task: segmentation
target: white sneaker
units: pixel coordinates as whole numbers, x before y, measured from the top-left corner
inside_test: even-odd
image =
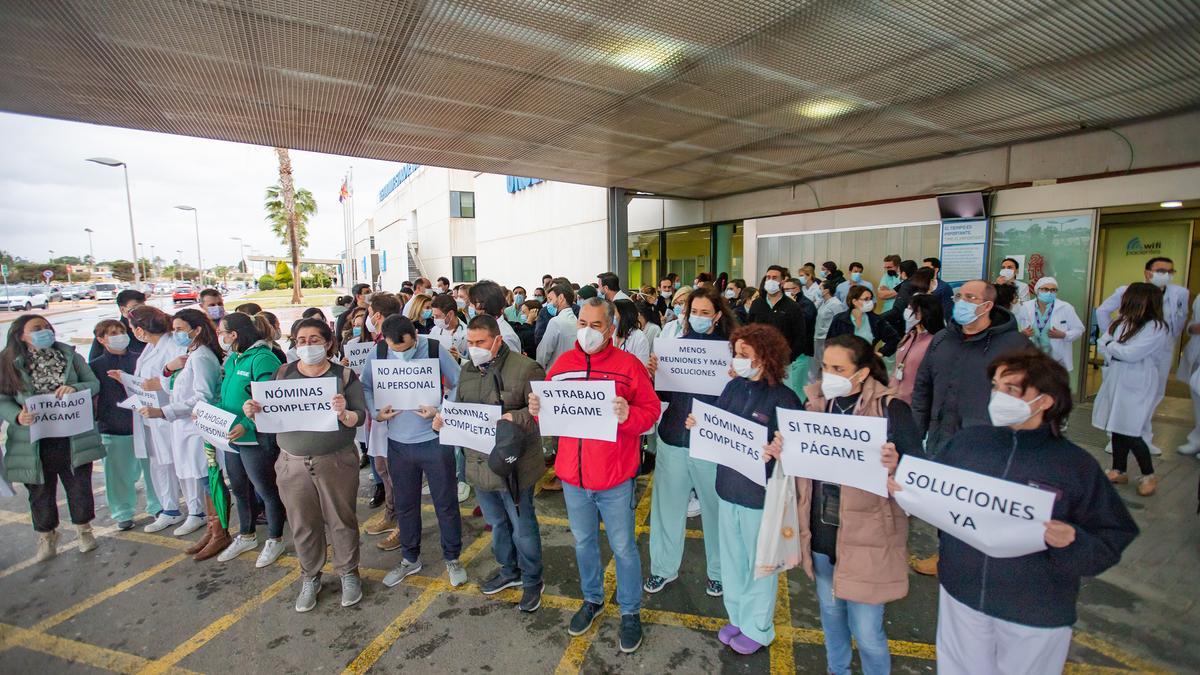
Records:
[[[234,559],[243,553],[258,548],[258,539],[254,536],[247,538],[239,535],[219,554],[217,558],[219,562],[228,562]]]
[[[465,482],[459,481],[457,487],[457,498],[459,503],[465,502],[470,497],[471,491],[470,485]]]
[[[1162,450],[1153,444],[1149,444],[1149,451],[1151,456],[1162,456]]]
[[[421,494],[427,496],[431,495],[431,491],[429,486],[427,482],[425,482],[422,487]]]
[[[256,562],[256,568],[263,568],[272,565],[284,551],[285,547],[281,540],[267,539],[263,548]]]
[[[186,518],[182,515],[173,516],[167,515],[164,511],[155,518],[155,520],[144,528],[144,532],[149,533],[157,532],[165,529],[168,527],[182,523]]]
[[[1111,440],[1110,440],[1105,447],[1104,452],[1109,455],[1113,454],[1113,448]]]
[[[701,515],[701,505],[697,496],[693,493],[689,498],[687,510],[687,517],[692,518]]]
[[[1178,454],[1189,456],[1197,455],[1200,451],[1200,445],[1195,445],[1189,443],[1180,446],[1176,449]]]
[[[182,525],[173,531],[173,536],[183,536],[191,533],[205,526],[207,522],[207,518],[199,516],[188,515]]]

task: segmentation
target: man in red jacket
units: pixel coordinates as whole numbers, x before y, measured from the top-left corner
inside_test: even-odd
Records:
[[[642,587],[640,557],[635,538],[635,482],[640,460],[640,435],[652,427],[662,411],[647,370],[636,356],[614,347],[615,307],[605,299],[595,297],[583,302],[578,321],[577,343],[557,359],[547,375],[551,381],[611,380],[615,382],[616,395],[614,407],[618,423],[616,442],[560,436],[555,472],[562,481],[570,526],[574,539],[584,601],[570,623],[568,633],[574,637],[586,632],[603,608],[604,596],[598,525],[602,518],[616,563],[617,585],[616,597],[621,614],[620,649],[626,653],[636,651],[642,640],[640,613]],[[537,417],[540,401],[536,395],[529,395],[529,411]]]

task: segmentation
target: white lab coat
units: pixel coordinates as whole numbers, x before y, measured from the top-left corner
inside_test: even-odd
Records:
[[[1072,304],[1057,298],[1052,306],[1048,329],[1055,328],[1067,334],[1064,338],[1050,338],[1050,355],[1070,372],[1073,370],[1072,343],[1083,335],[1085,329]],[[1036,326],[1037,309],[1037,299],[1021,303],[1016,318],[1021,329]]]
[[[832,321],[835,316],[847,310],[847,306],[836,296],[831,296],[828,300],[824,300],[818,307],[816,322],[814,332],[814,354],[809,367],[809,381],[821,380],[823,369],[822,365],[824,345]]]
[[[1156,355],[1170,344],[1169,328],[1156,324],[1148,324],[1125,343],[1120,343],[1106,331],[1098,341],[1098,350],[1105,360],[1102,385],[1094,403],[1092,423],[1098,429],[1130,436],[1141,436],[1148,426],[1163,387]]]
[[[1170,284],[1165,288],[1163,308],[1165,319],[1169,327],[1172,340],[1176,340],[1182,333],[1187,323],[1188,303],[1188,289],[1174,284]],[[1097,324],[1101,333],[1106,333],[1113,320],[1112,315],[1119,310],[1120,304],[1127,286],[1121,286],[1115,290],[1113,294],[1106,298],[1097,309]]]
[[[181,480],[207,478],[207,461],[203,446],[204,441],[199,429],[191,417],[192,411],[199,402],[212,402],[217,398],[223,372],[220,361],[208,347],[202,345],[191,351],[183,369],[176,375],[170,390],[170,402],[162,408],[164,416],[172,424],[172,452],[176,474]]]
[[[159,464],[169,465],[174,461],[171,450],[172,438],[170,422],[162,419],[146,419],[134,411],[133,424],[135,455],[140,458],[154,458]],[[146,379],[159,378],[166,390],[166,378],[162,378],[162,371],[166,364],[185,353],[186,348],[175,343],[169,334],[165,334],[155,345],[147,344],[136,364],[134,375]]]
[[[625,340],[620,349],[635,356],[645,365],[648,363],[651,348],[645,332],[641,329],[634,329]]]
[[[1190,383],[1193,375],[1200,363],[1200,336],[1192,334],[1182,353],[1176,374],[1177,378],[1186,383]],[[1200,295],[1198,295],[1192,305],[1191,321],[1187,324],[1188,328],[1200,322]],[[1200,426],[1200,419],[1196,419],[1198,426]]]
[[[545,370],[549,370],[558,356],[573,348],[576,341],[577,329],[577,321],[574,313],[570,307],[562,310],[550,320],[542,339],[537,348],[537,361]],[[517,353],[521,353],[518,348]]]

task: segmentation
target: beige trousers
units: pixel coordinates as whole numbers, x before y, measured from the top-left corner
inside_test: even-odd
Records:
[[[280,497],[285,507],[303,580],[315,578],[326,562],[327,534],[332,540],[334,569],[339,575],[357,571],[359,560],[359,536],[356,503],[359,481],[359,454],[356,446],[351,445],[329,455],[299,456],[282,449],[275,467]]]

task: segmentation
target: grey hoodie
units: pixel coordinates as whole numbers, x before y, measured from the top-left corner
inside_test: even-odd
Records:
[[[988,408],[992,386],[987,374],[988,365],[999,355],[1032,347],[1026,337],[1019,332],[1016,320],[1010,312],[1001,308],[993,308],[990,313],[991,325],[980,333],[964,336],[962,326],[952,320],[933,339],[919,368],[913,394],[912,409],[919,431],[927,433],[926,452],[934,457],[961,428],[977,425],[991,426]]]

